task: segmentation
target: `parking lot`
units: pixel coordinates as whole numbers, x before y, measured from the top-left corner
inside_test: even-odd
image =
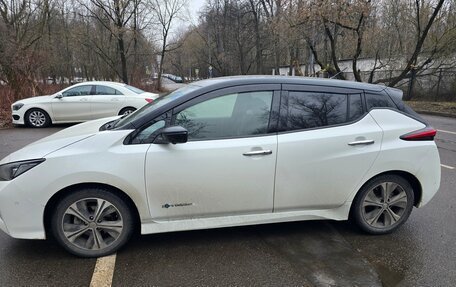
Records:
[[[432,201],[423,208],[414,210],[407,223],[395,233],[382,236],[371,236],[360,233],[356,228],[346,222],[315,221],[172,233],[136,237],[115,256],[115,267],[111,270],[113,286],[215,286],[279,286],[452,286],[456,280],[456,250],[455,246],[456,198],[456,119],[428,116],[423,116],[439,131],[436,139],[442,163],[442,178],[440,191]],[[15,240],[0,231],[0,286],[26,286],[30,285],[65,286],[88,286],[92,281],[97,259],[79,259],[66,253],[53,240],[43,241]],[[60,130],[67,126],[59,126],[43,129],[16,128],[0,130],[0,159],[31,142]],[[111,278],[102,274],[100,278],[109,285]]]

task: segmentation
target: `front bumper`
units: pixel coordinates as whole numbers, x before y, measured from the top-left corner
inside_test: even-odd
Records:
[[[35,202],[31,198],[30,189],[34,187],[19,185],[12,181],[0,181],[0,229],[10,236],[15,238],[26,239],[45,239],[46,236],[43,222],[44,206]]]
[[[12,118],[12,123],[18,125],[23,125],[25,124],[24,119],[24,114],[19,112],[20,111],[14,111],[13,110],[11,120]]]

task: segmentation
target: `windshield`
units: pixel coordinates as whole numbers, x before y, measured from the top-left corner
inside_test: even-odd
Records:
[[[133,92],[137,94],[141,94],[146,92],[140,89],[129,85],[125,85],[125,89],[126,88]]]
[[[167,94],[161,96],[152,102],[144,106],[140,109],[135,112],[130,114],[119,119],[117,123],[114,124],[112,128],[123,126],[155,110],[187,94],[192,91],[196,90],[200,86],[191,85],[187,85],[177,90]]]

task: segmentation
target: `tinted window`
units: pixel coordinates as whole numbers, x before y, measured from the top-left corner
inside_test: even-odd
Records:
[[[376,94],[366,93],[366,97],[367,109],[369,110],[373,108],[383,108],[387,107],[392,108],[396,108],[395,104],[392,101],[389,96],[382,94]]]
[[[96,86],[96,95],[122,95],[122,93],[121,93],[115,89],[110,87],[104,86]]]
[[[361,98],[361,94],[352,94],[348,96],[349,98],[349,110],[348,121],[353,121],[357,119],[363,115],[364,114],[362,102]]]
[[[288,98],[287,113],[288,117],[283,128],[287,130],[291,130],[306,129],[325,126],[340,124],[347,121],[347,95],[343,94],[332,94],[309,92],[290,92]]]
[[[138,133],[135,137],[131,143],[136,144],[144,143],[148,143],[157,135],[159,130],[163,128],[165,125],[165,120],[160,120],[143,129],[140,133]]]
[[[80,86],[73,88],[70,89],[62,93],[63,97],[79,96],[91,95],[92,86],[90,85],[86,85],[84,86]]]
[[[185,127],[189,132],[189,140],[215,139],[255,135],[267,133],[272,100],[273,92],[251,92],[247,93],[239,93],[231,94],[211,99],[194,105],[180,112],[176,115],[175,124]]]

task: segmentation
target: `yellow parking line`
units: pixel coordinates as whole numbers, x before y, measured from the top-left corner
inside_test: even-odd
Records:
[[[437,129],[439,130],[436,131],[440,132],[452,134],[456,135],[456,132],[449,131]]]
[[[454,167],[442,164],[441,165],[442,167],[452,170],[456,168]]]
[[[116,258],[116,254],[112,255],[98,258],[95,266],[94,271],[90,285],[90,287],[111,287],[115,266]]]

